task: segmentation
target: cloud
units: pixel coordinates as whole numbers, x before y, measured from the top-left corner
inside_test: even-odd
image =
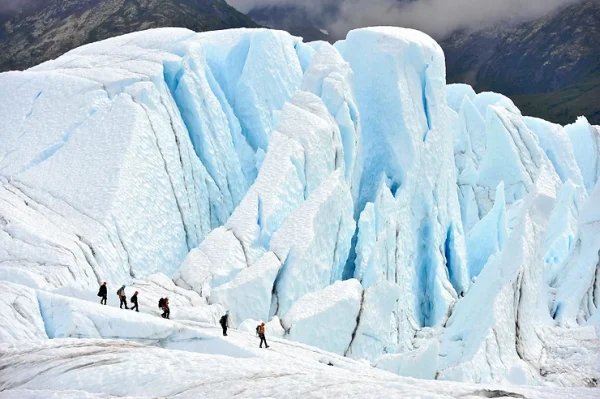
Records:
[[[0,16],[7,15],[5,16],[10,16],[15,14],[22,10],[34,5],[36,2],[36,0],[0,0]],[[42,3],[42,1],[38,0],[38,3]]]
[[[308,10],[317,8],[315,13],[322,9],[324,4],[336,2],[340,3],[345,0],[272,0],[227,0],[225,1],[240,11],[246,13],[255,8],[260,7],[293,5],[299,7],[304,7]]]
[[[327,24],[326,28],[335,36],[344,37],[348,30],[365,26],[388,25],[408,27],[422,30],[436,37],[441,37],[457,29],[464,28],[474,28],[506,20],[526,20],[539,17],[559,7],[578,0],[388,0],[226,0],[243,13],[260,6],[280,5],[293,5],[301,7],[316,18],[320,18],[324,9],[335,3],[337,7],[337,13]]]

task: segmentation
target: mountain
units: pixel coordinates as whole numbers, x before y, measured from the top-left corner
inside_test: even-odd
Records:
[[[22,8],[15,8],[0,14],[0,71],[24,69],[56,57],[78,46],[126,33],[158,27],[185,27],[197,32],[240,27],[257,27],[255,23],[222,0],[32,0],[23,3]]]
[[[306,41],[316,41],[320,40],[329,41],[331,38],[325,28],[327,25],[325,21],[327,16],[335,13],[335,8],[321,15],[322,21],[318,21],[302,7],[291,5],[281,5],[279,6],[271,6],[257,7],[250,10],[247,15],[254,21],[263,26],[284,30],[289,32],[296,36],[302,37]]]
[[[516,24],[508,23],[482,29],[456,32],[439,41],[446,54],[448,83],[468,83],[478,91],[495,91],[509,96],[524,113],[564,125],[572,122],[579,116],[585,115],[593,123],[600,124],[600,110],[595,99],[600,98],[600,43],[597,39],[600,35],[600,0],[579,0],[566,7],[560,8],[534,21]],[[293,4],[252,9],[248,15],[267,26],[285,30],[309,40],[317,39],[333,41],[339,38],[319,36],[319,29],[327,29],[336,16],[336,1],[332,0],[328,13],[319,14],[307,13],[304,8]]]
[[[564,125],[573,122],[577,116],[585,115],[591,123],[600,123],[600,112],[596,100],[600,95],[600,44],[595,39],[600,33],[600,2],[596,0],[581,0],[533,21],[520,24],[508,24],[472,31],[459,31],[440,41],[446,54],[448,82],[466,82],[479,91],[495,91],[508,95],[524,113]],[[309,41],[320,40],[333,41],[337,39],[326,30],[339,12],[340,2],[336,0],[327,1],[321,13],[309,13],[304,7],[292,4],[263,6],[251,8],[246,17],[221,0],[138,0],[27,0],[0,11],[0,71],[27,68],[57,56],[80,45],[125,33],[156,27],[177,26],[199,31],[261,25],[288,31]]]
[[[600,35],[600,0],[583,0],[556,11],[537,20],[512,27],[497,27],[471,32],[458,32],[440,42],[446,53],[448,81],[470,83],[477,91],[492,90],[508,95],[525,114],[541,117],[557,123],[566,124],[572,122],[577,116],[584,115],[593,123],[600,123],[600,108],[597,101],[600,96],[600,43],[597,39]]]
[[[0,73],[0,298],[0,349],[11,354],[0,357],[0,388],[13,397],[33,397],[19,390],[59,390],[65,397],[136,396],[228,397],[240,392],[243,397],[307,396],[303,393],[266,390],[264,383],[274,381],[276,389],[324,390],[323,396],[365,397],[365,385],[393,397],[409,383],[456,397],[522,396],[549,397],[543,392],[513,385],[545,385],[556,396],[594,397],[600,376],[600,261],[600,129],[583,118],[566,127],[523,115],[510,99],[497,93],[477,93],[468,85],[446,85],[443,51],[435,41],[421,32],[396,28],[369,28],[353,31],[343,42],[307,44],[283,31],[238,29],[196,34],[184,28],[165,28],[133,33],[90,44],[28,70]],[[138,290],[142,314],[116,308],[115,291],[125,283],[127,296]],[[267,322],[272,347],[264,353],[250,347],[258,321]],[[231,338],[219,336],[217,320],[228,309]],[[110,305],[101,306],[95,292],[103,282],[109,283]],[[159,318],[158,299],[169,297],[172,320]],[[397,375],[470,384],[450,385],[399,379]],[[153,382],[159,361],[161,382]],[[36,397],[49,397],[54,392],[39,392]],[[120,375],[106,383],[101,376]],[[128,369],[134,358],[140,369]]]

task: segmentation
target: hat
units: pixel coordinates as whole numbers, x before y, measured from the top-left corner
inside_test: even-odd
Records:
[[[125,288],[126,286],[127,285],[122,285],[122,288]]]
[[[138,294],[138,291],[135,291],[135,294]]]
[[[263,326],[266,324],[263,322],[260,324]]]
[[[107,283],[108,282],[104,282],[103,285],[106,285]]]

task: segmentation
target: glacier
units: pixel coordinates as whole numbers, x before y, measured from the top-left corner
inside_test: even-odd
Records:
[[[31,69],[0,74],[0,232],[0,397],[173,397],[284,396],[290,392],[319,392],[319,396],[363,397],[376,389],[384,396],[447,397],[596,397],[600,371],[600,129],[582,117],[566,127],[523,115],[510,99],[497,93],[478,93],[465,84],[446,85],[444,53],[436,42],[424,33],[408,29],[380,27],[354,30],[338,43],[305,43],[285,32],[263,29],[243,29],[198,33],[172,27],[135,33],[84,46]],[[117,308],[116,288],[124,283],[128,295],[139,290],[141,314]],[[259,351],[252,334],[258,322],[266,322],[270,350]],[[161,319],[157,301],[169,296],[172,320]],[[109,287],[108,306],[101,306],[95,292],[105,280]],[[222,338],[217,321],[229,310],[230,336]],[[133,362],[146,365],[138,377],[131,369]],[[440,381],[415,381],[402,376]]]

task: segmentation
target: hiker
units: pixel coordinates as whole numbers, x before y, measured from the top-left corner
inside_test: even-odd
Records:
[[[263,341],[265,344],[265,348],[269,348],[265,336],[265,324],[263,321],[261,324],[257,326],[257,332],[260,339],[260,343],[259,347],[262,348]]]
[[[223,331],[223,336],[227,336],[227,330],[229,326],[228,324],[229,316],[229,311],[226,311],[225,315],[222,316],[219,322],[222,327]]]
[[[120,307],[122,310],[123,306],[124,305],[125,305],[125,309],[129,309],[127,305],[125,290],[126,285],[123,285],[117,292],[118,297],[119,295],[120,303]]]
[[[162,310],[163,310],[164,306],[164,303],[165,299],[161,297],[159,300],[158,304],[158,308]],[[164,318],[164,315],[162,315],[160,316]]]
[[[131,303],[135,305],[130,309],[132,310],[136,310],[136,312],[139,312],[138,303],[138,297],[137,297],[139,292],[137,291],[136,290],[134,294],[130,299]]]
[[[102,298],[101,299],[100,303],[104,305],[108,304],[107,303],[107,284],[105,281],[100,287],[99,289],[98,296]]]
[[[168,298],[164,298],[164,299],[161,298],[163,302],[162,301],[162,306],[163,314],[160,316],[166,319],[170,319],[170,315],[169,300]],[[159,305],[161,304],[159,300]]]

